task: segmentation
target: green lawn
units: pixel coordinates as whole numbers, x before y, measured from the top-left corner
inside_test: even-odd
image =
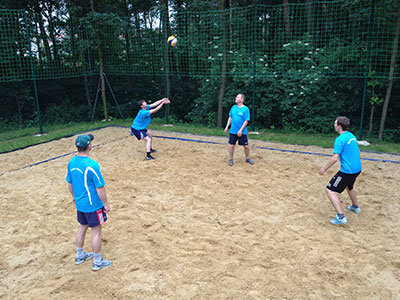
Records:
[[[44,127],[44,135],[36,136],[39,132],[39,128],[29,128],[4,132],[0,133],[0,152],[3,152],[40,143],[62,137],[99,128],[110,125],[126,126],[129,127],[132,121],[130,118],[126,120],[114,120],[110,122],[80,123],[53,125]],[[332,130],[332,134],[315,134],[295,132],[288,132],[279,130],[265,129],[256,129],[259,134],[250,134],[250,139],[254,139],[273,142],[277,142],[290,144],[311,145],[326,147],[333,147],[334,138],[338,135]],[[170,131],[197,134],[215,136],[227,136],[223,129],[215,128],[211,128],[199,125],[183,124],[179,123],[172,126],[165,126],[164,119],[153,119],[150,128],[156,130]],[[368,140],[372,144],[369,146],[360,146],[361,151],[365,150],[392,153],[400,153],[400,144],[380,142],[376,139]]]

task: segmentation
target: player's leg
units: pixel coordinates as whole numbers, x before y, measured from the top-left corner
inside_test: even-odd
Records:
[[[337,213],[335,218],[329,222],[334,225],[343,224],[347,224],[348,222],[345,216],[344,216],[340,201],[337,193],[342,193],[345,188],[346,188],[348,180],[349,179],[347,175],[339,171],[338,173],[334,175],[328,184],[325,190],[330,201]]]
[[[152,148],[152,144],[153,136],[151,131],[149,130],[147,130],[147,135],[150,139],[151,140],[150,145],[150,153],[153,153],[158,152],[156,150]]]
[[[229,163],[228,161],[229,166],[232,166],[233,164],[233,159],[235,147],[236,143],[238,139],[238,136],[235,134],[231,134],[230,133],[228,142],[230,147],[229,148]]]
[[[346,190],[352,202],[353,206],[357,206],[357,207],[359,206],[358,203],[356,191],[355,192],[354,188],[350,190],[347,186],[346,189]]]
[[[102,227],[101,225],[97,225],[99,226],[92,227],[92,238],[91,243],[92,241],[92,248],[94,253],[96,254],[101,252],[101,244],[102,242],[101,237],[102,231]]]
[[[230,145],[229,152],[229,158],[232,159],[233,159],[235,147],[235,145]]]
[[[250,157],[249,156],[249,152],[248,140],[248,136],[246,135],[242,135],[239,139],[239,145],[243,145],[244,147],[244,151],[246,160],[245,161],[250,164],[253,165],[254,163]]]
[[[92,246],[94,254],[94,260],[92,268],[93,271],[97,271],[101,269],[112,265],[112,261],[104,259],[101,255],[101,249],[102,241],[101,239],[102,227],[103,226],[99,225],[98,226],[92,227]]]
[[[144,137],[144,141],[146,142],[146,160],[151,160],[156,159],[152,156],[151,155],[151,148],[152,140],[149,136],[145,136],[147,137]]]
[[[80,226],[77,233],[76,238],[76,247],[79,248],[83,248],[85,239],[86,231],[87,233],[88,226],[87,224],[85,225],[80,224]]]
[[[331,203],[335,209],[338,215],[339,214],[343,214],[343,210],[342,210],[340,201],[337,194],[335,194],[337,193],[332,191],[327,188],[326,187],[326,192],[329,199]]]
[[[80,225],[76,235],[76,247],[77,253],[75,258],[75,262],[76,264],[80,264],[93,257],[93,253],[91,252],[86,253],[83,249],[86,234],[88,227],[87,221],[84,213],[77,211],[77,218]]]

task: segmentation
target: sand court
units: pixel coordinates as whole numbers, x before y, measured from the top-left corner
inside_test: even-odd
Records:
[[[340,297],[344,299],[400,299],[400,164],[381,160],[400,161],[400,156],[362,152],[363,162],[363,172],[357,180],[356,187],[362,211],[360,215],[346,213],[349,225],[334,228],[328,221],[335,213],[323,189],[340,165],[333,166],[323,177],[317,171],[329,160],[328,156],[269,150],[260,147],[331,155],[332,149],[279,144],[250,140],[250,153],[256,165],[245,164],[242,147],[236,147],[234,167],[229,167],[227,138],[202,136],[155,131],[153,135],[171,138],[154,138],[155,161],[145,161],[144,143],[129,136],[129,129],[110,127],[91,132],[95,135],[91,157],[99,162],[105,181],[111,210],[103,230],[103,257],[113,260],[113,266],[98,272],[91,271],[91,261],[75,266],[75,235],[78,227],[75,208],[65,182],[67,162],[73,157],[75,136],[0,155],[0,208],[3,214],[0,229],[0,299],[317,299]],[[343,207],[351,202],[345,192],[340,197]],[[84,250],[91,251],[89,229]]]

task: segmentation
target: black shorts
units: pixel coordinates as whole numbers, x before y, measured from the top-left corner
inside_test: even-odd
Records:
[[[332,178],[326,187],[330,190],[338,193],[342,193],[347,186],[349,190],[352,190],[357,177],[361,172],[360,172],[353,174],[349,174],[338,171]]]
[[[230,134],[228,143],[232,145],[236,145],[237,140],[239,145],[246,146],[248,145],[248,137],[249,136],[241,134],[243,135],[240,137],[239,138],[237,134]]]
[[[139,140],[143,139],[142,138],[143,136],[143,138],[147,136],[147,129],[139,130],[137,130],[131,127],[131,135],[133,135]]]

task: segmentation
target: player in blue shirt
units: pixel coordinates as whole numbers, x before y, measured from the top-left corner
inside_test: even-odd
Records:
[[[146,150],[147,154],[146,156],[146,160],[151,160],[156,159],[150,154],[156,152],[156,150],[152,149],[152,134],[147,128],[151,121],[151,115],[156,112],[160,110],[164,104],[169,104],[170,100],[168,98],[164,98],[159,100],[154,103],[149,105],[143,100],[139,100],[137,103],[140,109],[132,124],[131,129],[131,135],[135,135],[138,140],[143,139],[146,143]]]
[[[244,105],[245,98],[245,94],[238,94],[235,99],[236,105],[232,106],[229,115],[225,129],[225,134],[231,125],[230,134],[228,143],[230,144],[229,157],[229,166],[233,166],[233,158],[235,146],[238,140],[238,144],[244,146],[244,151],[247,163],[253,165],[254,163],[249,156],[249,151],[247,131],[247,126],[250,120],[250,113],[248,107]]]
[[[91,143],[93,139],[93,135],[88,135],[82,135],[78,136],[75,142],[78,152],[69,162],[66,180],[68,183],[68,189],[73,197],[77,212],[77,217],[80,227],[77,233],[76,238],[77,255],[75,258],[75,263],[80,264],[93,257],[94,259],[92,270],[96,271],[111,265],[113,261],[102,259],[101,252],[101,242],[102,244],[101,233],[102,226],[107,220],[107,214],[110,210],[105,189],[105,183],[101,173],[99,164],[88,156],[92,148]],[[93,252],[84,252],[83,247],[88,226],[92,229],[92,244]]]
[[[348,222],[342,211],[341,204],[339,199],[337,193],[342,193],[345,188],[352,202],[352,205],[346,207],[347,210],[357,214],[361,212],[361,210],[358,204],[356,192],[353,187],[357,177],[361,172],[362,169],[360,157],[360,153],[357,140],[355,136],[351,132],[347,131],[350,125],[350,120],[346,117],[341,116],[336,119],[334,124],[335,130],[339,135],[335,141],[333,155],[329,162],[318,173],[322,175],[340,159],[341,170],[333,176],[325,189],[329,199],[337,212],[336,217],[329,222],[334,225],[343,224],[347,224]]]

